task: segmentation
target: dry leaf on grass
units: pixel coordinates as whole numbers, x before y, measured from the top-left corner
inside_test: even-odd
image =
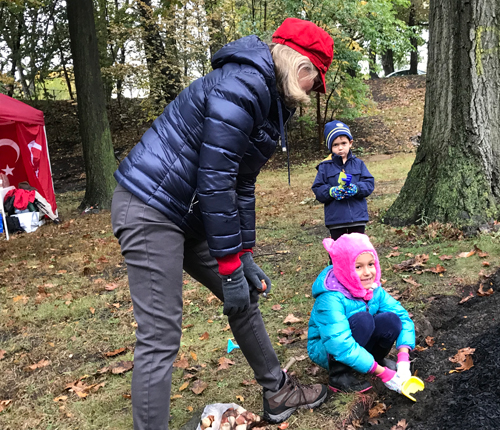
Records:
[[[202,393],[208,386],[209,385],[205,382],[201,380],[196,380],[191,388],[191,389],[194,393],[198,395]]]
[[[301,319],[296,317],[292,314],[288,314],[284,321],[282,321],[286,324],[290,324],[297,323],[302,321]]]
[[[398,257],[401,253],[397,251],[393,252],[391,252],[391,253],[385,256],[385,258],[387,258]]]
[[[243,385],[246,386],[254,385],[256,384],[256,380],[254,379],[252,380],[244,380],[240,383]]]
[[[98,374],[102,374],[110,372],[110,373],[115,374],[121,374],[126,372],[132,370],[133,366],[133,361],[121,361],[119,362],[113,363],[108,366],[104,367],[97,371]]]
[[[190,366],[189,365],[188,361],[184,354],[182,354],[180,358],[173,363],[173,367],[184,369],[185,369]]]
[[[116,350],[104,353],[103,355],[107,357],[112,357],[121,354],[126,351],[126,347],[121,347],[123,348],[116,349]]]
[[[222,357],[218,360],[219,366],[217,370],[217,371],[221,370],[228,369],[230,365],[234,365],[236,363],[231,360],[225,357]]]
[[[8,400],[0,400],[0,412],[4,411],[12,402],[12,400],[10,399]]]
[[[179,387],[179,391],[183,391],[184,390],[188,387],[189,383],[189,381],[188,381],[184,383]]]
[[[51,364],[51,362],[52,361],[43,359],[33,365],[27,366],[27,370],[34,370],[45,367]]]
[[[86,398],[90,391],[96,391],[101,387],[105,386],[105,382],[99,383],[100,384],[86,385],[83,381],[79,380],[66,385],[65,389],[66,389],[75,393],[80,398]]]
[[[273,305],[271,309],[275,311],[278,311],[282,309],[282,306],[280,304],[277,304]]]
[[[403,281],[412,285],[416,287],[420,287],[422,285],[417,282],[410,276],[407,278],[403,278]]]
[[[429,269],[430,272],[438,274],[446,272],[446,268],[439,264],[437,264],[436,267],[432,268]]]
[[[0,360],[3,360],[5,357],[6,351],[4,350],[0,350]]]
[[[116,283],[109,283],[111,284],[106,284],[105,286],[105,290],[108,291],[112,291],[119,287],[120,286]]]
[[[472,250],[468,252],[463,252],[458,254],[457,257],[458,258],[467,258],[472,256],[477,252],[474,250]]]
[[[453,259],[453,256],[449,255],[444,255],[437,257],[442,261],[449,260]]]
[[[196,361],[197,361],[197,357],[196,353],[192,352],[190,352],[190,354],[193,360]]]
[[[209,334],[208,332],[204,332],[199,338],[199,340],[208,340],[209,338]]]
[[[284,430],[288,428],[289,427],[289,423],[288,422],[284,422],[280,424],[277,428],[281,430]]]
[[[53,399],[54,402],[63,402],[67,400],[68,396],[63,396],[65,395],[61,396],[60,396]]]
[[[229,324],[227,324],[226,327],[223,328],[222,331],[227,331],[231,329]]]

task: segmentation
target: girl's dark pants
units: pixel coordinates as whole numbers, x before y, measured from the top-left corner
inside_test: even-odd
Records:
[[[356,342],[363,347],[374,356],[375,361],[380,364],[390,351],[393,344],[397,339],[402,329],[402,324],[400,319],[394,312],[384,312],[372,315],[368,312],[359,312],[348,319],[352,335]]]
[[[127,267],[130,290],[137,327],[132,384],[132,405],[135,430],[168,430],[170,394],[172,377],[172,366],[179,350],[182,327],[183,300],[182,295],[183,269],[195,279],[210,289],[223,302],[222,283],[216,260],[211,256],[206,241],[186,236],[184,232],[160,212],[145,204],[119,185],[115,191],[112,204],[112,221],[114,234],[118,238]],[[267,333],[258,305],[258,294],[251,294],[251,304],[247,311],[232,316],[228,319],[233,335],[254,372],[255,378],[260,385],[270,390],[277,390],[283,376],[278,359]],[[207,320],[215,311],[205,316]]]

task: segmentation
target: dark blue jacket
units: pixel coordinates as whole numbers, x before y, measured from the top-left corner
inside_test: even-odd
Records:
[[[317,200],[324,204],[325,225],[329,226],[342,225],[359,222],[367,222],[369,218],[366,199],[374,190],[374,179],[363,162],[350,152],[344,166],[341,156],[333,155],[321,162],[317,167],[318,172],[312,187],[313,192],[316,196]],[[329,191],[331,187],[339,185],[338,180],[340,174],[343,169],[346,174],[352,174],[352,179],[351,183],[357,186],[357,194],[352,197],[341,200],[336,200],[330,196]]]
[[[292,114],[279,102],[273,60],[268,46],[256,36],[247,36],[224,46],[212,59],[213,71],[195,81],[171,102],[121,164],[114,175],[119,183],[144,202],[160,211],[188,234],[206,238],[212,255],[217,258],[255,246],[255,181],[260,170],[274,152],[280,132],[278,102],[285,120]]]

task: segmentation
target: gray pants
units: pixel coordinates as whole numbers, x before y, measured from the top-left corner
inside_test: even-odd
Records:
[[[132,404],[135,430],[168,430],[170,395],[173,363],[180,347],[183,302],[182,297],[182,285],[183,269],[198,281],[210,289],[219,299],[223,300],[222,284],[217,262],[210,254],[206,241],[187,237],[184,232],[160,212],[145,204],[119,185],[115,191],[112,204],[112,221],[114,234],[118,238],[127,267],[130,291],[137,325],[132,384]],[[282,379],[280,364],[265,328],[258,304],[258,295],[252,294],[250,308],[244,312],[228,318],[234,337],[255,374],[256,381],[267,389],[276,390]]]

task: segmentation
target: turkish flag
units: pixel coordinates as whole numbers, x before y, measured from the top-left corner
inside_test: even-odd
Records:
[[[6,175],[10,185],[17,186],[18,182],[27,181],[28,179],[24,166],[21,151],[21,145],[19,144],[15,124],[12,124],[7,126],[2,127],[2,136],[0,139],[0,173]]]

